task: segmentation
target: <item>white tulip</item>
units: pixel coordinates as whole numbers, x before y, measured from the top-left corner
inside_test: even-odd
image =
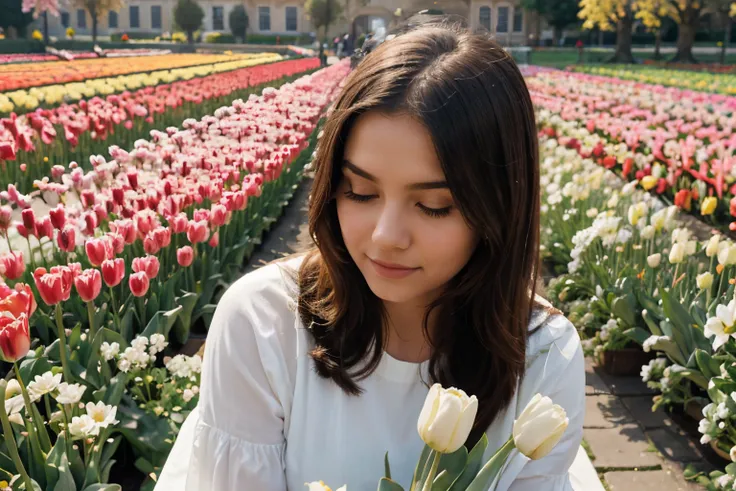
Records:
[[[720,248],[718,255],[718,261],[720,265],[726,266],[736,264],[736,245],[726,245]]]
[[[516,448],[523,454],[533,460],[541,459],[549,453],[559,442],[569,423],[565,410],[561,406],[554,404],[550,398],[537,393],[527,405],[523,412],[514,423],[513,430],[513,437]]]
[[[696,277],[696,282],[699,289],[707,289],[711,287],[713,282],[713,275],[709,272],[704,272]]]
[[[432,449],[441,453],[452,453],[461,447],[465,442],[472,428],[477,413],[478,403],[476,396],[468,396],[464,391],[454,388],[445,389],[438,383],[432,386],[426,398],[418,420],[418,432],[423,441]]]
[[[331,488],[322,481],[316,481],[314,482],[304,484],[310,489],[307,491],[331,491]],[[340,488],[335,491],[346,491],[347,487],[345,485]]]
[[[677,242],[673,244],[669,255],[669,259],[670,263],[675,264],[680,263],[684,260],[686,249],[685,244]]]
[[[658,267],[660,265],[661,261],[661,255],[660,253],[656,253],[647,257],[647,262],[650,268],[654,269]]]
[[[720,240],[720,235],[713,235],[709,240],[706,247],[706,257],[712,257],[718,253],[718,248]]]

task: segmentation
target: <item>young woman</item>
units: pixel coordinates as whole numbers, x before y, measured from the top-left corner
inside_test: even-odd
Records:
[[[538,143],[532,104],[523,77],[510,56],[492,40],[451,26],[433,25],[410,30],[382,44],[351,73],[325,125],[314,162],[316,171],[308,223],[317,248],[305,254],[263,267],[235,282],[221,298],[207,338],[199,406],[186,420],[155,491],[296,490],[317,479],[353,491],[375,490],[383,471],[384,454],[388,451],[394,479],[407,487],[422,447],[415,425],[430,383],[458,387],[479,398],[479,411],[468,447],[486,432],[491,455],[510,436],[513,421],[537,391],[565,408],[571,424],[551,454],[535,462],[517,454],[508,464],[497,490],[573,490],[569,470],[581,443],[584,407],[584,363],[578,335],[571,323],[535,294],[538,274],[539,184]]]

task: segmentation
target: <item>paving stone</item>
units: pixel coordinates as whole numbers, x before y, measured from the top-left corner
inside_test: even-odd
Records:
[[[621,402],[619,398],[606,394],[600,395],[590,395],[586,396],[586,402],[584,428],[614,428],[626,423],[635,423],[635,421]]]
[[[651,440],[660,452],[669,460],[680,462],[688,462],[700,460],[702,457],[697,448],[680,429],[673,425],[657,429],[650,430],[645,433]]]
[[[596,458],[593,464],[598,468],[624,467],[629,468],[655,466],[662,464],[660,458],[653,452],[649,451],[649,443],[641,429],[635,424],[623,424],[615,428],[599,429],[584,429],[584,436]]]
[[[594,361],[589,357],[585,359],[586,383],[586,395],[609,394],[610,390],[601,378],[596,372],[594,368]]]
[[[622,397],[620,399],[623,404],[628,410],[634,419],[645,429],[659,428],[665,426],[667,421],[670,421],[665,412],[660,408],[654,412],[651,410],[653,403],[651,395],[642,396]]]
[[[610,390],[610,393],[619,396],[655,395],[655,391],[646,386],[639,376],[614,376],[607,374],[600,368],[596,368],[596,372]]]
[[[612,471],[604,474],[604,478],[608,486],[611,491],[636,491],[643,490],[691,491],[702,490],[703,488],[693,483],[677,479],[677,477],[664,470],[656,471]]]

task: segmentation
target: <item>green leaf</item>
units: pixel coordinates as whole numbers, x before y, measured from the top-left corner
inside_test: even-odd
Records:
[[[475,478],[466,489],[466,491],[486,491],[493,483],[498,476],[502,467],[503,467],[511,453],[515,448],[513,439],[509,439],[494,455],[483,467]]]
[[[717,361],[708,353],[700,349],[695,351],[696,362],[699,368],[705,377],[709,379],[721,375],[720,368],[721,364]]]
[[[65,451],[61,456],[61,462],[58,468],[59,476],[53,491],[78,491],[68,464],[68,460]]]
[[[108,484],[96,483],[98,484],[93,484],[83,489],[83,491],[121,491],[122,489],[119,484]]]
[[[425,473],[429,467],[429,459],[432,455],[432,450],[426,443],[421,453],[414,472],[411,491],[414,491],[421,488],[422,480]]]
[[[141,472],[146,475],[155,472],[154,466],[148,460],[143,457],[139,457],[134,464],[137,469]]]
[[[450,489],[453,491],[463,491],[467,488],[478,473],[483,463],[483,457],[488,445],[488,440],[487,436],[484,432],[479,440],[468,455],[467,462],[465,469],[460,476],[455,482]]]
[[[121,331],[120,333],[123,338],[128,342],[132,341],[133,337],[134,329],[133,325],[134,325],[135,314],[134,309],[128,308],[121,319],[120,326]],[[121,350],[123,349],[121,344]]]
[[[445,454],[441,457],[437,476],[432,484],[431,491],[446,491],[450,489],[456,480],[464,471],[468,458],[468,452],[465,446],[461,446],[457,451],[450,454]]]
[[[612,313],[624,322],[627,326],[632,327],[636,324],[636,300],[632,294],[628,294],[628,295],[615,298],[611,305],[611,309]]]
[[[158,297],[154,291],[148,298],[146,304],[145,313],[145,317],[150,320],[159,310],[159,304]]]
[[[634,327],[623,332],[623,334],[630,339],[634,341],[640,345],[643,345],[644,341],[650,337],[650,333],[638,327]]]
[[[388,456],[388,450],[385,454],[384,461],[384,465],[385,477],[389,479],[391,479],[391,473],[389,461]]]
[[[687,356],[694,351],[695,345],[692,332],[692,328],[694,321],[687,310],[675,299],[671,295],[670,293],[663,289],[661,293],[665,315],[669,318],[673,325],[673,333],[676,338],[682,338],[677,342],[683,352]]]
[[[105,443],[104,449],[100,458],[101,465],[105,465],[114,455],[122,440],[123,436],[118,436],[113,439],[113,442],[109,443]]]
[[[384,477],[380,479],[378,486],[378,491],[404,491],[402,487],[397,483]]]
[[[176,304],[182,307],[182,309],[174,325],[173,330],[174,337],[181,343],[184,344],[188,340],[192,322],[192,313],[198,299],[198,295],[196,293],[188,292],[183,295],[176,298]]]

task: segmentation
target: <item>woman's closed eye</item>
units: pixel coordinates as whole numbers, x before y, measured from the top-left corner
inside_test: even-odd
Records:
[[[439,218],[444,217],[449,215],[452,209],[452,206],[437,208],[428,207],[420,203],[415,204],[422,212],[431,217]],[[377,195],[356,194],[351,189],[347,189],[344,194],[349,199],[356,202],[367,202],[377,197]]]

